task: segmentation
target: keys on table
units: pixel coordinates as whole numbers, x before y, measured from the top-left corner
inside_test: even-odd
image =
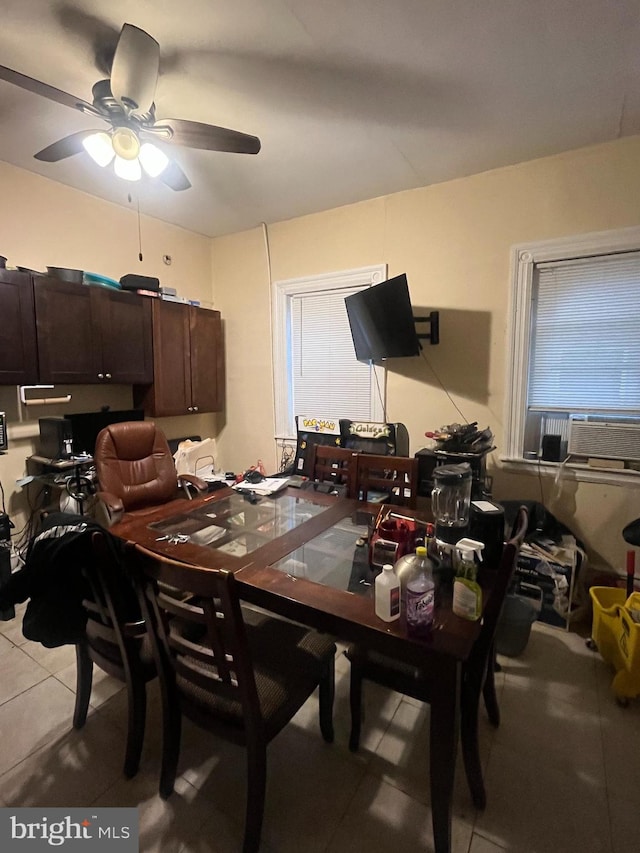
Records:
[[[156,541],[166,541],[170,544],[182,544],[188,542],[190,537],[185,534],[175,533],[177,534],[169,534],[162,536],[156,538]]]

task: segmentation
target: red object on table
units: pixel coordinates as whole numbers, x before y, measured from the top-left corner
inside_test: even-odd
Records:
[[[634,592],[635,564],[635,551],[629,549],[626,556],[626,570],[627,578],[626,589],[627,597]]]

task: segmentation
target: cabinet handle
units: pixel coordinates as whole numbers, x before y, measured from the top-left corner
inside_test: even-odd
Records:
[[[113,377],[112,376],[110,373],[106,373],[105,376],[106,379],[109,380]]]
[[[193,411],[193,407],[188,407],[188,411],[191,412]]]
[[[103,378],[104,380],[104,374],[102,373],[98,373],[98,379],[102,380]]]
[[[194,406],[193,409],[193,411],[197,412],[198,410],[198,406]]]

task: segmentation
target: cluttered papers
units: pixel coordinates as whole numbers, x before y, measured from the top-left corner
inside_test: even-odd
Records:
[[[268,495],[276,493],[288,485],[288,477],[282,478],[269,477],[256,483],[244,480],[234,485],[233,488],[239,491],[251,491],[258,495]]]

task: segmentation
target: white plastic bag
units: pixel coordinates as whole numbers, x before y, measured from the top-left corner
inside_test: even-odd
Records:
[[[217,453],[215,439],[207,438],[201,441],[193,441],[188,439],[180,443],[174,456],[177,474],[189,474],[199,476],[204,478],[212,476],[215,472]]]

